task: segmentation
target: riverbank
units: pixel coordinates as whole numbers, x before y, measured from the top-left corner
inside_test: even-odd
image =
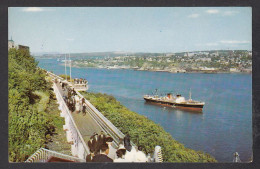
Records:
[[[105,94],[97,93],[82,92],[83,96],[87,99],[109,120],[120,130],[125,134],[129,132],[131,139],[135,144],[144,146],[146,153],[153,153],[155,145],[160,145],[162,148],[164,162],[217,162],[215,158],[206,153],[186,148],[184,145],[173,139],[171,135],[165,131],[162,127],[146,117],[132,111],[131,111],[122,105],[114,97]]]
[[[168,70],[152,69],[147,69],[131,68],[122,68],[106,67],[91,67],[81,66],[73,65],[70,67],[77,68],[92,68],[99,69],[116,70],[120,70],[118,69],[125,70],[130,70],[141,71],[158,72],[164,72],[176,74],[181,73],[190,73],[207,74],[252,74],[252,72],[235,72],[225,71],[213,70],[215,71],[208,70],[210,71],[205,70],[201,70],[187,71],[172,71]],[[60,65],[62,66],[66,65],[62,63]]]

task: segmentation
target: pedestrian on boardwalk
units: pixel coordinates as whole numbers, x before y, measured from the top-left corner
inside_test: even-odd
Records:
[[[80,99],[78,95],[75,95],[74,99],[75,97],[75,109],[76,113],[79,113],[80,111]]]
[[[63,98],[66,104],[67,104],[67,99],[68,99],[66,95],[64,95]]]
[[[94,153],[91,153],[87,155],[86,158],[86,162],[92,162],[94,155]]]
[[[139,145],[138,148],[137,152],[136,153],[136,162],[148,162],[148,159],[143,151],[143,147]]]
[[[73,112],[74,111],[73,108],[73,98],[71,96],[69,99],[69,105],[68,106],[70,111]]]
[[[108,135],[105,139],[105,143],[108,144],[109,148],[109,152],[108,157],[112,159],[115,159],[116,155],[116,151],[114,147],[113,149],[112,142],[113,144],[113,138],[109,136]]]
[[[69,87],[67,91],[68,97],[69,99],[71,96],[71,89]]]
[[[82,112],[84,117],[86,114],[86,109],[87,105],[84,98],[82,98]]]
[[[72,91],[72,95],[75,96],[76,94],[76,92],[73,87]]]
[[[99,136],[98,135],[98,140],[97,151],[99,152],[101,148],[101,145],[105,143],[105,139],[106,137],[103,131],[102,130]]]
[[[127,134],[126,135],[124,138],[124,146],[126,149],[126,150],[130,152],[132,148],[132,146],[130,142],[130,136],[131,135]]]
[[[98,154],[99,154],[98,145],[98,135],[95,131],[92,136],[93,140],[91,144],[93,150],[95,155]]]
[[[113,160],[106,155],[109,153],[109,148],[107,144],[102,144],[101,147],[100,154],[95,155],[93,158],[92,162],[113,162]]]
[[[130,140],[130,135],[128,134],[127,133],[124,139],[124,147],[125,147],[127,151],[126,150],[125,160],[129,162],[136,162],[136,149],[135,147],[131,145]]]
[[[95,133],[90,137],[90,140],[88,142],[88,146],[91,153],[94,153],[95,149],[94,145],[95,143],[94,139]]]
[[[124,146],[122,145],[124,144],[119,144],[119,147],[117,151],[116,152],[117,158],[113,160],[115,161],[113,162],[128,162],[125,158],[126,150]]]
[[[63,82],[62,84],[62,90],[64,90],[64,88],[65,84]]]
[[[75,106],[76,102],[75,100],[75,96],[70,97],[72,98],[72,112],[76,111],[75,110]]]
[[[100,143],[101,144],[107,143],[106,142],[106,136],[104,132],[102,131],[101,131],[99,136],[98,139]]]

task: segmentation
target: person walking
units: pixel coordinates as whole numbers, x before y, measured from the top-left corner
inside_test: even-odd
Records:
[[[113,160],[115,161],[113,162],[129,162],[125,160],[126,149],[124,148],[126,147],[122,146],[124,145],[119,143],[119,147],[117,151],[116,152],[117,158]]]
[[[63,82],[62,84],[62,89],[64,92],[64,88],[65,84]]]
[[[93,136],[93,140],[92,147],[95,155],[99,154],[98,143],[98,134],[95,132],[94,131],[92,138]]]
[[[75,109],[76,113],[79,113],[80,111],[80,99],[78,95],[75,95]]]
[[[86,109],[87,105],[84,98],[82,98],[82,104],[81,102],[82,106],[82,111],[84,117],[86,114]]]
[[[130,140],[130,136],[131,135],[127,134],[126,135],[124,138],[124,147],[125,147],[127,151],[126,150],[125,160],[128,162],[136,162],[136,149],[135,147],[131,145]]]
[[[95,155],[92,160],[92,162],[113,162],[113,160],[107,156],[109,152],[109,148],[107,144],[102,144],[101,147],[100,154]]]
[[[72,95],[75,96],[76,94],[76,92],[73,87],[72,91]]]
[[[142,146],[138,146],[138,149],[136,153],[136,162],[148,162],[148,159],[143,151],[143,147]]]
[[[98,139],[101,145],[105,143],[106,143],[106,136],[104,132],[102,131],[101,131],[99,136]]]
[[[94,153],[95,149],[94,145],[95,143],[94,139],[95,133],[90,137],[90,140],[88,142],[88,146],[91,153]]]
[[[99,136],[98,135],[97,147],[96,148],[98,152],[100,151],[101,147],[102,144],[106,143],[105,140],[106,137],[103,131],[102,130]]]
[[[86,158],[86,162],[92,162],[94,155],[94,153],[91,153],[87,155]]]
[[[109,152],[108,157],[112,159],[115,159],[116,157],[116,150],[117,149],[113,148],[112,144],[113,142],[113,138],[109,136],[108,135],[105,139],[105,143],[108,144],[109,148]]]

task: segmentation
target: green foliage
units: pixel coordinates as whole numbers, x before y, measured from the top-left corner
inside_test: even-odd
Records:
[[[114,97],[105,94],[97,93],[90,93],[82,92],[86,99],[87,99],[107,118],[120,130],[124,133],[129,133],[133,142],[138,145],[143,145],[145,149],[146,153],[153,153],[155,145],[160,145],[162,148],[163,158],[165,162],[217,162],[214,158],[207,154],[202,152],[186,148],[181,144],[172,138],[172,136],[168,133],[159,125],[150,120],[144,116],[138,114],[134,112],[129,110],[118,102]]]
[[[23,162],[39,148],[44,147],[46,140],[46,135],[51,129],[54,125],[51,116],[45,110],[47,109],[51,94],[50,85],[45,79],[45,74],[42,70],[37,68],[37,63],[33,57],[31,57],[29,51],[23,50],[10,49],[8,55],[8,83],[9,93],[8,97],[9,107],[8,105],[9,113],[8,119],[9,127],[9,133],[8,137],[9,145],[9,161],[16,162]]]

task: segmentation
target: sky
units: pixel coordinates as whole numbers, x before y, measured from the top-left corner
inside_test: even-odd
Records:
[[[125,52],[157,52],[162,53],[195,51],[210,50],[252,50],[252,11],[250,7],[53,7],[49,8],[41,7],[10,7],[8,10],[8,38],[14,40],[16,44],[27,45],[32,53],[43,52],[75,53],[92,52],[124,51]]]

